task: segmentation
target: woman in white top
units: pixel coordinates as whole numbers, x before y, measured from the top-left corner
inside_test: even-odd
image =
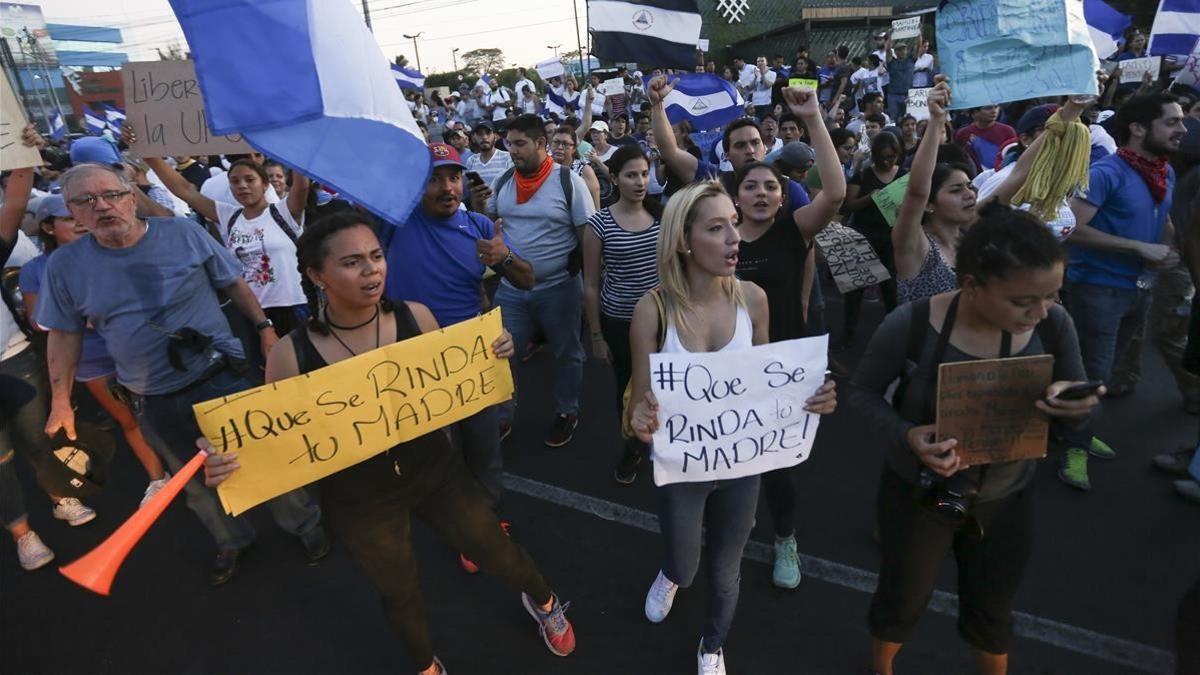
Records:
[[[658,348],[658,311],[655,298],[648,293],[635,306],[630,333],[633,369],[631,392],[631,425],[640,440],[649,444],[659,424],[657,403],[650,389],[649,354],[738,350],[769,342],[767,297],[758,285],[735,278],[739,248],[738,215],[731,199],[717,181],[692,184],[675,193],[664,209],[658,242],[659,290],[666,322],[662,346]],[[663,485],[660,520],[665,547],[662,569],[650,589],[645,604],[646,618],[658,624],[668,615],[678,587],[691,585],[699,565],[702,528],[706,529],[709,579],[705,627],[696,657],[699,674],[726,673],[722,648],[737,604],[741,557],[753,526],[759,490],[759,475],[733,479]],[[807,403],[806,410],[820,414],[832,412],[837,402],[833,382],[826,382]]]
[[[278,334],[286,335],[307,316],[307,306],[300,282],[295,243],[303,228],[303,212],[309,189],[309,180],[298,171],[293,171],[292,185],[284,201],[269,205],[264,195],[270,184],[265,169],[250,160],[237,160],[228,171],[229,184],[238,205],[217,202],[203,195],[188,181],[160,158],[147,157],[146,161],[172,193],[184,201],[197,213],[215,224],[220,241],[243,262],[243,275]]]

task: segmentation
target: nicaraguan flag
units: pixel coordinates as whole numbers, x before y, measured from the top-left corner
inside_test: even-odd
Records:
[[[1084,16],[1099,59],[1107,59],[1118,51],[1117,40],[1121,38],[1124,30],[1131,24],[1132,20],[1130,16],[1120,13],[1103,0],[1084,0],[1083,4]]]
[[[56,112],[50,122],[50,132],[49,136],[51,140],[58,141],[64,138],[67,134],[67,127],[61,113]]]
[[[668,80],[676,83],[674,88],[664,100],[665,110],[671,123],[676,124],[684,120],[690,121],[694,129],[702,131],[721,127],[745,115],[745,102],[732,83],[714,74],[706,73],[682,73],[669,76]],[[648,75],[644,80],[647,84],[651,79]]]
[[[1148,52],[1152,55],[1185,55],[1191,53],[1200,37],[1200,0],[1161,0],[1152,26]]]
[[[83,115],[84,126],[87,132],[91,134],[98,135],[102,134],[108,127],[106,120],[90,109],[85,108]]]
[[[423,92],[424,88],[425,76],[416,70],[404,68],[395,64],[391,64],[391,69],[398,85],[402,88]]]
[[[695,0],[588,0],[589,31],[593,37],[593,55],[623,63],[632,61],[664,67],[693,68],[697,62],[697,48],[702,22]]]
[[[210,128],[214,134],[242,134],[251,146],[320,182],[392,223],[403,224],[422,195],[431,165],[430,153],[382,53],[354,7],[343,0],[169,0],[190,44]],[[271,45],[271,58],[263,58],[263,44]]]
[[[102,103],[105,118],[108,128],[115,134],[119,135],[121,132],[121,128],[126,119],[126,114],[120,109],[110,105]]]
[[[565,87],[557,87],[547,86],[547,96],[546,105],[547,111],[561,116],[566,114],[566,106],[569,104],[577,108],[580,94],[576,91],[573,97],[567,97],[567,92]]]

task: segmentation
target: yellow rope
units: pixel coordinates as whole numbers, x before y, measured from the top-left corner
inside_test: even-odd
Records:
[[[1067,123],[1062,120],[1059,113],[1055,112],[1044,125],[1046,137],[1030,171],[1027,179],[1011,200],[1014,205],[1029,204],[1032,213],[1047,222],[1055,220],[1059,209],[1064,200],[1078,191],[1087,192],[1091,145],[1089,129],[1080,122]]]

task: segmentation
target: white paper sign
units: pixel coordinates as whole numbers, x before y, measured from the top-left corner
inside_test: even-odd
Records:
[[[804,404],[826,380],[828,335],[791,340],[728,352],[650,354],[651,388],[659,403],[659,427],[653,438],[654,481],[656,485],[738,478],[795,465],[809,458],[821,416],[804,411]]]
[[[622,77],[617,77],[606,80],[599,85],[598,92],[605,96],[609,96],[615,94],[619,94],[624,92],[624,81]]]
[[[894,20],[891,25],[891,36],[892,40],[902,40],[919,37],[921,33],[921,16]]]
[[[563,77],[565,70],[564,65],[558,57],[554,57],[543,61],[535,65],[535,69],[542,80],[546,81],[556,77]]]
[[[707,52],[709,48],[709,38],[699,38],[698,41],[697,46],[700,51]]]
[[[1158,79],[1161,65],[1161,56],[1151,56],[1120,61],[1117,65],[1121,68],[1120,83],[1140,83],[1145,73],[1150,72],[1152,81]]]
[[[907,113],[912,115],[917,121],[929,119],[929,112],[927,102],[928,94],[932,88],[913,88],[908,91],[906,110]]]

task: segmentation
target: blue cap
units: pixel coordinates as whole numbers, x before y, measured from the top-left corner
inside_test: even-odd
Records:
[[[1029,109],[1022,115],[1015,126],[1015,131],[1019,134],[1031,134],[1039,128],[1044,127],[1049,118],[1058,110],[1058,106],[1053,104],[1043,104]]]
[[[104,138],[92,136],[75,139],[70,148],[70,158],[73,165],[85,163],[95,163],[113,166],[122,164],[122,159],[116,145]]]
[[[51,194],[40,199],[35,212],[35,221],[39,224],[52,217],[71,217],[71,214],[67,207],[64,197],[60,194]]]

